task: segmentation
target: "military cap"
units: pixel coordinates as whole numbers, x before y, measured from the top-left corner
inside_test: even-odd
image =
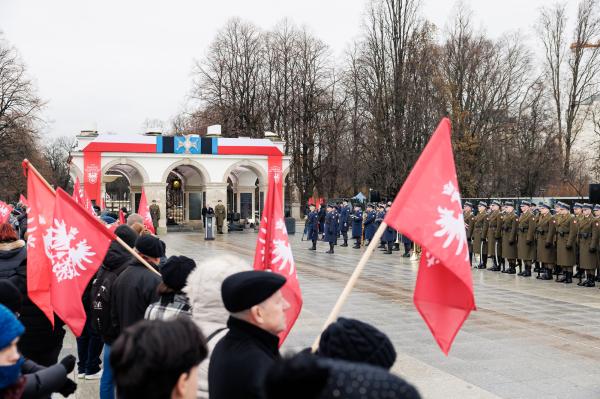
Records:
[[[473,204],[469,201],[465,201],[464,206],[474,207],[473,206]]]
[[[581,207],[585,209],[588,209],[593,210],[594,206],[593,205],[588,203],[583,203]]]
[[[498,200],[493,200],[491,204],[492,205],[502,206],[501,202]]]
[[[520,205],[523,206],[530,206],[533,204],[530,201],[526,200],[522,200]]]
[[[584,205],[578,202],[575,202],[573,205],[574,210],[576,208],[582,208],[583,206]]]
[[[488,204],[484,201],[479,201],[478,206],[486,207],[487,209]]]
[[[370,204],[367,204],[367,207],[373,208],[374,207],[372,203],[368,203]]]
[[[593,208],[594,211],[596,211],[600,210],[600,204],[595,204]]]
[[[570,210],[570,206],[567,204],[561,201],[558,201],[556,205],[561,208],[565,209]]]
[[[267,299],[280,289],[286,282],[286,278],[277,273],[253,270],[236,273],[231,275],[224,280],[221,287],[221,294],[224,306],[229,312],[234,313],[249,309]]]
[[[509,206],[514,207],[514,202],[512,201],[505,201],[504,204],[504,206]]]
[[[538,207],[543,207],[547,209],[550,209],[550,206],[547,204],[543,202],[539,202],[538,205]]]
[[[335,206],[335,204],[329,203],[327,205],[328,208],[334,208]]]

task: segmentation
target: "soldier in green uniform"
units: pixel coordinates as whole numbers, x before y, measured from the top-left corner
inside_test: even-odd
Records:
[[[487,266],[487,246],[485,242],[484,227],[486,220],[487,203],[481,200],[478,204],[478,211],[477,215],[473,217],[473,227],[471,231],[472,244],[474,253],[479,255],[480,260],[478,265],[478,269],[485,269]]]
[[[572,276],[581,279],[584,273],[580,266],[580,252],[578,244],[578,240],[576,238],[575,254],[576,252],[576,273]],[[573,205],[573,211],[575,218],[579,224],[583,218],[582,207],[584,205],[576,201]]]
[[[574,217],[570,212],[570,207],[568,204],[558,201],[559,214],[556,220],[556,236],[557,258],[557,265],[563,273],[563,276],[559,279],[557,274],[556,282],[572,283],[573,267],[576,263],[575,248],[575,242],[577,235],[578,224]]]
[[[502,251],[503,257],[507,260],[509,265],[508,269],[505,269],[504,264],[502,268],[502,273],[515,274],[516,272],[517,246],[517,232],[518,220],[514,210],[514,203],[511,201],[504,202],[505,212],[502,218],[502,227],[501,231],[502,239]]]
[[[519,266],[519,271],[518,275],[524,277],[531,277],[532,262],[535,258],[535,218],[531,210],[531,201],[523,200],[520,205],[521,209],[521,214],[518,219],[517,234],[517,256],[524,265],[525,271],[521,270],[521,266]]]
[[[536,203],[532,201],[531,203],[530,212],[531,212],[534,223],[534,242],[533,246],[534,248],[533,252],[534,252],[532,265],[533,267],[533,271],[539,273],[540,269],[540,263],[537,258],[537,236],[535,232],[535,226],[537,225],[537,221],[540,215],[540,212]]]
[[[582,214],[577,223],[578,226],[577,241],[580,252],[579,265],[581,269],[585,272],[586,278],[584,283],[580,276],[578,286],[595,287],[594,276],[595,270],[597,267],[597,261],[598,235],[599,231],[598,227],[599,223],[592,215],[593,206],[590,204],[582,204],[583,209]]]
[[[596,276],[595,281],[600,281],[600,251],[597,251],[596,254],[597,263]],[[595,219],[600,222],[600,206],[599,204],[595,204],[593,210],[593,214]],[[600,239],[600,232],[599,234],[599,241]]]
[[[469,251],[469,260],[470,266],[472,266],[473,252],[472,237],[474,218],[473,212],[472,211],[473,205],[470,201],[465,201],[463,208],[463,216],[465,227]]]
[[[536,247],[537,259],[540,263],[540,272],[543,274],[537,276],[536,278],[544,280],[552,280],[552,273],[556,260],[556,252],[554,247],[555,231],[556,222],[550,212],[550,206],[541,202],[538,205],[540,212],[536,222],[536,237],[537,245]]]
[[[487,253],[492,257],[493,267],[489,269],[492,271],[500,271],[501,243],[501,224],[500,203],[498,200],[494,200],[490,207],[491,211],[486,218],[486,221],[484,225],[484,236],[487,242]]]
[[[154,200],[153,198],[152,203],[149,207],[150,215],[151,215],[152,223],[154,228],[155,234],[158,234],[158,228],[160,217],[160,209],[155,198]]]

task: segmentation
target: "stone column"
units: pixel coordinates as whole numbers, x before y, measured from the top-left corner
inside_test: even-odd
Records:
[[[292,191],[291,206],[291,217],[292,217],[297,220],[301,220],[301,211],[300,194],[299,190],[295,184],[294,183]]]
[[[153,199],[157,200],[157,204],[159,205],[160,213],[159,225],[157,234],[167,234],[166,215],[166,193],[167,183],[158,183],[148,183],[144,184],[144,190],[148,201],[148,205],[151,205]]]
[[[210,205],[214,209],[220,199],[225,206],[227,203],[227,183],[206,183],[205,187],[206,191],[206,200],[207,206]],[[223,232],[227,234],[227,224],[225,220],[223,228]],[[215,227],[215,233],[216,231],[216,225]],[[216,219],[214,221],[216,224]]]

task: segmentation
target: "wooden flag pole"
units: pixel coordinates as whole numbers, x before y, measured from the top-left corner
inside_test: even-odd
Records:
[[[319,334],[316,338],[311,349],[314,354],[318,348],[321,334],[331,323],[335,321],[339,314],[348,297],[355,285],[372,253],[378,245],[380,239],[388,225],[383,220],[380,225],[359,261],[346,285],[325,322]]]
[[[139,261],[147,268],[151,271],[160,276],[160,273],[153,267],[137,252],[128,245],[119,237],[115,235],[115,240],[121,245],[133,256]],[[39,172],[28,160],[29,159],[24,159],[23,164],[27,165],[27,169],[33,172],[48,188],[53,194],[57,194],[55,190]]]

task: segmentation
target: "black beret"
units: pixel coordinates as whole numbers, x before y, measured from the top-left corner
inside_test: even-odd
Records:
[[[223,282],[221,288],[221,294],[224,306],[229,312],[234,313],[249,309],[253,306],[259,304],[270,297],[286,283],[286,278],[279,274],[271,272],[253,270],[236,273],[226,278]]]
[[[14,283],[7,279],[0,279],[0,304],[5,306],[14,313],[21,313],[23,298],[22,294]]]
[[[164,253],[164,250],[160,240],[157,237],[147,234],[138,237],[135,244],[135,248],[142,254],[150,257],[157,258],[161,257]]]
[[[170,256],[160,270],[163,279],[163,283],[168,287],[176,291],[179,291],[186,286],[188,276],[196,266],[196,264],[194,260],[184,256]]]
[[[118,226],[115,230],[115,234],[120,238],[130,247],[134,248],[138,236],[137,232],[129,226],[124,224]]]

